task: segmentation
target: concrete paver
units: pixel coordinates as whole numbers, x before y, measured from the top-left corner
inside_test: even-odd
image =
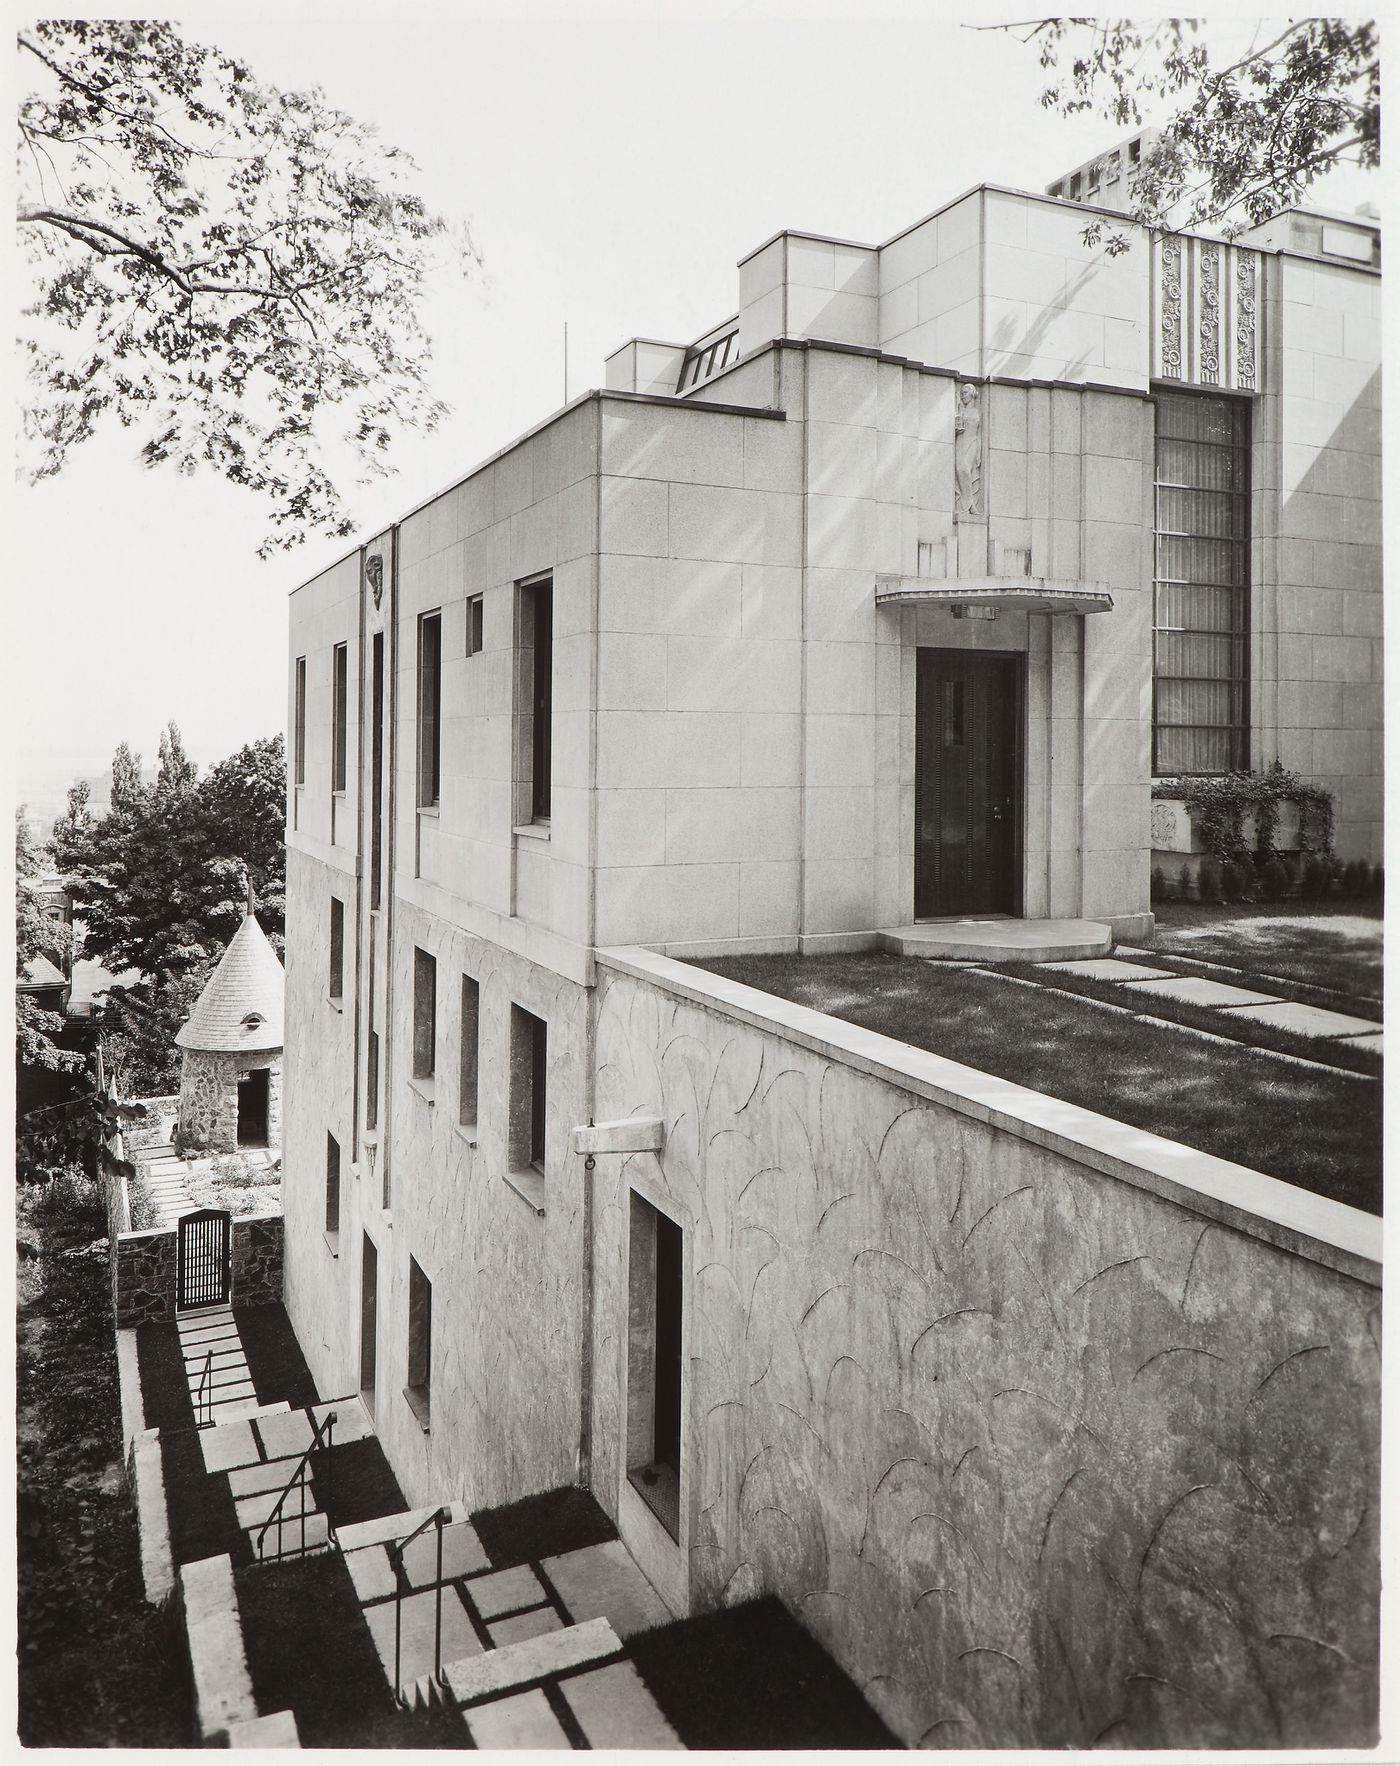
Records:
[[[407,1596],[402,1604],[400,1643],[400,1685],[406,1686],[433,1670],[436,1615],[436,1594],[430,1591]],[[461,1661],[481,1654],[483,1649],[455,1588],[445,1586],[442,1596],[442,1662]],[[395,1602],[388,1601],[364,1608],[364,1615],[388,1680],[393,1685],[395,1624]]]
[[[493,1647],[499,1648],[563,1629],[563,1623],[553,1606],[543,1606],[489,1623],[487,1628]]]
[[[1362,1048],[1379,1053],[1384,1053],[1384,1035],[1380,1030],[1374,1033],[1350,1037],[1346,1039],[1347,1045]]]
[[[1167,981],[1152,981],[1144,980],[1124,983],[1125,990],[1135,994],[1147,1002],[1154,997],[1164,997],[1192,1004],[1217,1007],[1257,1005],[1276,1002],[1279,996],[1233,986],[1205,977],[1179,976]]]
[[[488,1620],[538,1604],[547,1598],[538,1579],[528,1565],[520,1565],[508,1569],[474,1578],[467,1585],[466,1591],[481,1617]]]
[[[620,1638],[668,1622],[672,1616],[619,1539],[542,1560],[542,1567],[575,1622],[606,1616]]]
[[[392,1595],[395,1591],[395,1578],[383,1546],[375,1545],[344,1553],[344,1561],[362,1605]]]
[[[249,1464],[229,1471],[230,1492],[236,1499],[271,1490],[281,1491],[296,1468],[298,1462],[294,1457],[279,1460]]]
[[[262,1531],[261,1526],[250,1527],[246,1532],[254,1558],[274,1559],[301,1553],[304,1543],[307,1550],[327,1544],[329,1534],[326,1516],[318,1512],[309,1512],[304,1521],[298,1516],[287,1517],[285,1525],[275,1524],[263,1534],[261,1552],[259,1548],[259,1535]]]
[[[1118,981],[1169,978],[1176,972],[1110,957],[1057,961],[1041,963],[1037,967],[1108,981]]]
[[[445,1581],[489,1568],[490,1561],[473,1528],[465,1522],[446,1525],[443,1530],[442,1573]],[[403,1567],[413,1588],[431,1586],[437,1579],[437,1530],[430,1528],[411,1543],[404,1552]]]
[[[476,1746],[481,1749],[568,1749],[571,1744],[542,1691],[536,1688],[528,1692],[512,1695],[475,1708],[467,1714],[467,1723]]]
[[[593,1748],[653,1748],[680,1749],[682,1744],[631,1661],[623,1661],[562,1681],[559,1687]]]
[[[503,1692],[572,1668],[581,1666],[617,1652],[622,1645],[610,1624],[601,1618],[444,1664],[443,1681],[456,1699],[464,1704],[496,1692]],[[368,1608],[365,1616],[392,1608]]]
[[[200,1433],[200,1443],[206,1471],[214,1473],[257,1462],[261,1459],[248,1421],[232,1421]]]
[[[300,1748],[300,1742],[294,1714],[290,1709],[230,1725],[228,1733],[228,1748]]]
[[[238,1523],[245,1530],[257,1527],[270,1518],[282,1496],[283,1486],[236,1500]],[[319,1512],[310,1485],[300,1481],[287,1492],[280,1511],[282,1518],[289,1520],[303,1513],[308,1515]]]
[[[1382,1026],[1372,1021],[1283,999],[1273,1004],[1244,1007],[1231,1011],[1230,1016],[1243,1018],[1297,1034],[1321,1038],[1349,1037],[1378,1032]]]
[[[313,1435],[312,1425],[303,1411],[293,1411],[280,1416],[260,1419],[257,1428],[268,1457],[273,1458],[300,1455],[310,1447]]]

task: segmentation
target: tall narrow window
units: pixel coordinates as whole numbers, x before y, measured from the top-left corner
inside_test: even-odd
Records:
[[[370,875],[371,909],[378,909],[381,903],[382,853],[384,673],[384,634],[374,633],[372,644],[371,726],[371,870]]]
[[[429,1427],[431,1401],[432,1287],[416,1260],[409,1256],[409,1315],[407,1377],[406,1397],[424,1429]]]
[[[341,1000],[343,993],[344,929],[344,904],[339,898],[332,896],[330,904],[329,959],[328,992],[332,1000]]]
[[[436,961],[430,954],[415,947],[414,959],[413,1034],[413,1076],[418,1079],[431,1079],[435,1073],[436,1031]]]
[[[327,1139],[325,1214],[325,1230],[328,1235],[338,1235],[340,1220],[341,1169],[341,1148],[336,1138],[328,1132]]]
[[[479,594],[469,598],[466,604],[466,656],[473,656],[483,649],[484,597]]]
[[[681,1227],[633,1192],[630,1205],[627,1409],[627,1479],[674,1539],[678,1537],[682,1426],[682,1341],[683,1235]]]
[[[552,757],[552,581],[521,586],[518,597],[518,649],[516,679],[518,729],[517,814],[522,821],[548,821],[550,814]]]
[[[440,800],[441,772],[441,614],[437,612],[420,616],[418,635],[418,802],[421,807],[437,806]]]
[[[368,1033],[366,1091],[366,1126],[368,1131],[374,1131],[378,1124],[380,1043],[378,1032],[372,1029]]]
[[[333,727],[332,790],[342,793],[346,788],[347,764],[348,664],[348,645],[340,644],[335,646],[333,654]]]
[[[1249,505],[1249,406],[1244,400],[1205,394],[1158,392],[1156,410],[1153,770],[1157,775],[1222,773],[1248,765]]]
[[[459,1121],[465,1128],[476,1125],[478,1108],[479,994],[478,980],[464,974],[461,979],[460,1063],[459,1074]]]
[[[293,760],[293,784],[299,786],[304,785],[306,772],[306,659],[303,655],[295,660]]]

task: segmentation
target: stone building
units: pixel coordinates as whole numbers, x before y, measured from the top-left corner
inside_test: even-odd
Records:
[[[183,1148],[230,1154],[242,1147],[276,1147],[281,1145],[284,994],[284,968],[259,924],[250,901],[248,911],[175,1041],[182,1051],[177,1133]]]
[[[1335,792],[1338,852],[1380,856],[1381,775],[1378,227],[1366,218],[1282,219],[1235,240],[1149,233],[1113,214],[1128,249],[1086,243],[1084,203],[983,185],[878,245],[782,231],[739,262],[736,311],[689,344],[633,338],[608,358],[605,387],[578,398],[292,595],[289,700],[286,1299],[322,1389],[361,1392],[408,1499],[490,1505],[563,1484],[588,1485],[676,1612],[775,1588],[816,1628],[903,1736],[982,1745],[1087,1744],[1095,1732],[1050,1658],[1039,1705],[996,1679],[1010,1645],[971,1637],[954,1709],[931,1709],[917,1669],[934,1604],[899,1579],[947,1568],[936,1531],[912,1555],[882,1478],[862,1470],[869,1442],[889,1443],[890,1466],[934,1464],[908,1383],[925,1375],[893,1354],[913,1288],[895,1289],[894,1257],[933,1288],[956,1245],[921,1247],[918,1213],[895,1207],[855,1126],[850,1050],[809,1088],[820,1131],[786,1103],[789,1068],[740,1038],[712,993],[684,1013],[641,963],[618,982],[617,947],[644,947],[652,965],[703,954],[917,947],[931,938],[996,939],[1009,923],[1046,948],[1089,954],[1149,930],[1153,781],[1280,762]],[[1048,1411],[1012,1418],[1002,1488],[976,1514],[978,1562],[1007,1565],[1006,1530],[1030,1479],[1054,1464]],[[927,1146],[884,1145],[897,1099],[876,1136],[904,1189],[987,1153],[976,1100],[917,1118]],[[816,1233],[833,1274],[820,1383],[804,1356]],[[1155,1746],[1189,1735],[1145,1693],[1123,1733]],[[796,1382],[751,1436],[736,1421],[772,1365]],[[1002,1621],[1021,1623],[1044,1594],[1007,1571]],[[1130,1665],[1146,1686],[1194,1671],[1149,1651]],[[850,1388],[853,1362],[889,1404],[870,1424]],[[1350,1343],[1367,1306],[1360,1288],[1329,1311]],[[889,1253],[877,1250],[862,1184],[888,1204]],[[1168,1424],[1136,1411],[1131,1445],[1149,1452]],[[1120,1180],[1129,1167],[1076,1144],[1080,1162]],[[734,1168],[749,1141],[772,1154],[762,1169]],[[1323,1284],[1361,1266],[1327,1251]],[[1128,1469],[1126,1489],[1185,1489]],[[774,1182],[821,1155],[811,1184]],[[769,1242],[794,1274],[763,1276]],[[1121,1633],[1109,1599],[1084,1611]]]

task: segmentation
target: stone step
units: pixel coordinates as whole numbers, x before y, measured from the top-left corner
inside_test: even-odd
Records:
[[[254,1529],[270,1518],[286,1488],[285,1483],[276,1488],[236,1499],[236,1507],[239,1526],[246,1530]],[[287,1493],[281,1509],[282,1518],[288,1521],[304,1512],[309,1516],[320,1512],[309,1484],[300,1480]]]
[[[208,1348],[185,1349],[184,1358],[187,1374],[195,1370],[202,1369],[207,1357],[212,1357],[212,1363],[215,1368],[232,1365],[246,1365],[246,1359],[240,1343],[231,1339],[226,1347],[212,1345]]]
[[[1114,942],[1109,925],[1087,920],[1028,920],[1005,918],[967,919],[921,922],[877,932],[877,948],[907,956],[986,963],[1068,961],[1108,956]]]
[[[446,1581],[488,1569],[491,1563],[473,1527],[466,1522],[457,1522],[443,1527],[441,1542],[441,1579]],[[416,1589],[433,1586],[438,1580],[439,1561],[437,1529],[429,1528],[410,1543],[404,1552],[402,1566],[411,1586]]]
[[[683,1745],[632,1662],[624,1660],[560,1681],[560,1689],[592,1749],[681,1749]]]
[[[573,1746],[542,1690],[534,1689],[475,1706],[464,1717],[477,1749],[509,1749],[564,1750]]]
[[[349,1525],[340,1530],[338,1537],[343,1550],[350,1551],[377,1544],[395,1542],[408,1536],[434,1512],[434,1507],[422,1507]],[[465,1513],[461,1505],[455,1503],[449,1506],[454,1525],[465,1522]]]
[[[285,1401],[271,1406],[252,1405],[237,1419],[221,1414],[213,1428],[201,1432],[200,1443],[206,1471],[212,1473],[260,1463],[261,1455],[251,1427],[253,1418],[269,1414],[285,1414]]]
[[[245,1463],[228,1471],[230,1492],[237,1499],[284,1487],[299,1463],[296,1458],[286,1458],[273,1461]]]
[[[433,1671],[437,1602],[437,1591],[425,1591],[405,1596],[400,1609],[399,1685],[407,1695],[415,1682]],[[441,1601],[441,1661],[462,1661],[482,1653],[483,1649],[455,1587],[444,1586]],[[364,1615],[387,1679],[394,1685],[396,1602],[389,1600],[364,1609]]]
[[[341,1444],[368,1438],[375,1434],[374,1425],[357,1394],[343,1399],[315,1404],[309,1412],[318,1427],[332,1411],[336,1418],[332,1434],[332,1444]]]
[[[445,1689],[460,1706],[500,1694],[618,1653],[621,1643],[607,1619],[597,1618],[445,1664],[442,1677]]]
[[[296,1517],[289,1518],[285,1525],[269,1529],[264,1539],[261,1556],[264,1561],[275,1561],[279,1555],[279,1531],[282,1559],[302,1554],[304,1540],[307,1552],[329,1544],[329,1528],[326,1516],[318,1511],[307,1515],[304,1534],[301,1520]],[[258,1539],[260,1527],[246,1528],[254,1560],[260,1557]]]
[[[236,1384],[252,1384],[246,1363],[240,1355],[237,1360],[221,1366],[210,1366],[206,1382],[204,1368],[198,1363],[187,1369],[187,1379],[192,1397],[199,1389],[202,1382],[207,1390],[211,1388],[218,1389]]]
[[[233,1401],[247,1400],[257,1405],[256,1391],[252,1381],[245,1376],[228,1383],[218,1384],[206,1391],[206,1398],[211,1401],[216,1421],[225,1420],[227,1412],[222,1408]],[[197,1382],[190,1385],[191,1400],[195,1397]]]

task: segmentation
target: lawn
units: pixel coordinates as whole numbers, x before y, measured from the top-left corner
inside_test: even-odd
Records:
[[[1349,999],[1358,1016],[1380,1018],[1383,920],[1381,906],[1354,902],[1284,901],[1246,906],[1212,906],[1155,901],[1156,929],[1144,949],[1236,967],[1248,976],[1288,980],[1331,993],[1335,997],[1314,1002],[1338,1010],[1349,1009],[1342,1002]]]
[[[572,1487],[563,1487],[470,1515],[471,1521],[481,1543],[494,1565],[504,1567],[557,1555],[618,1538],[616,1528],[590,1492]]]
[[[958,966],[876,953],[804,957],[778,956],[712,959],[700,967],[979,1069],[1378,1214],[1380,1210],[1380,1086],[1373,1078],[1340,1076],[1278,1060],[1258,1050],[1211,1042],[1162,1025],[1104,1011],[1085,1000],[969,972]]]

